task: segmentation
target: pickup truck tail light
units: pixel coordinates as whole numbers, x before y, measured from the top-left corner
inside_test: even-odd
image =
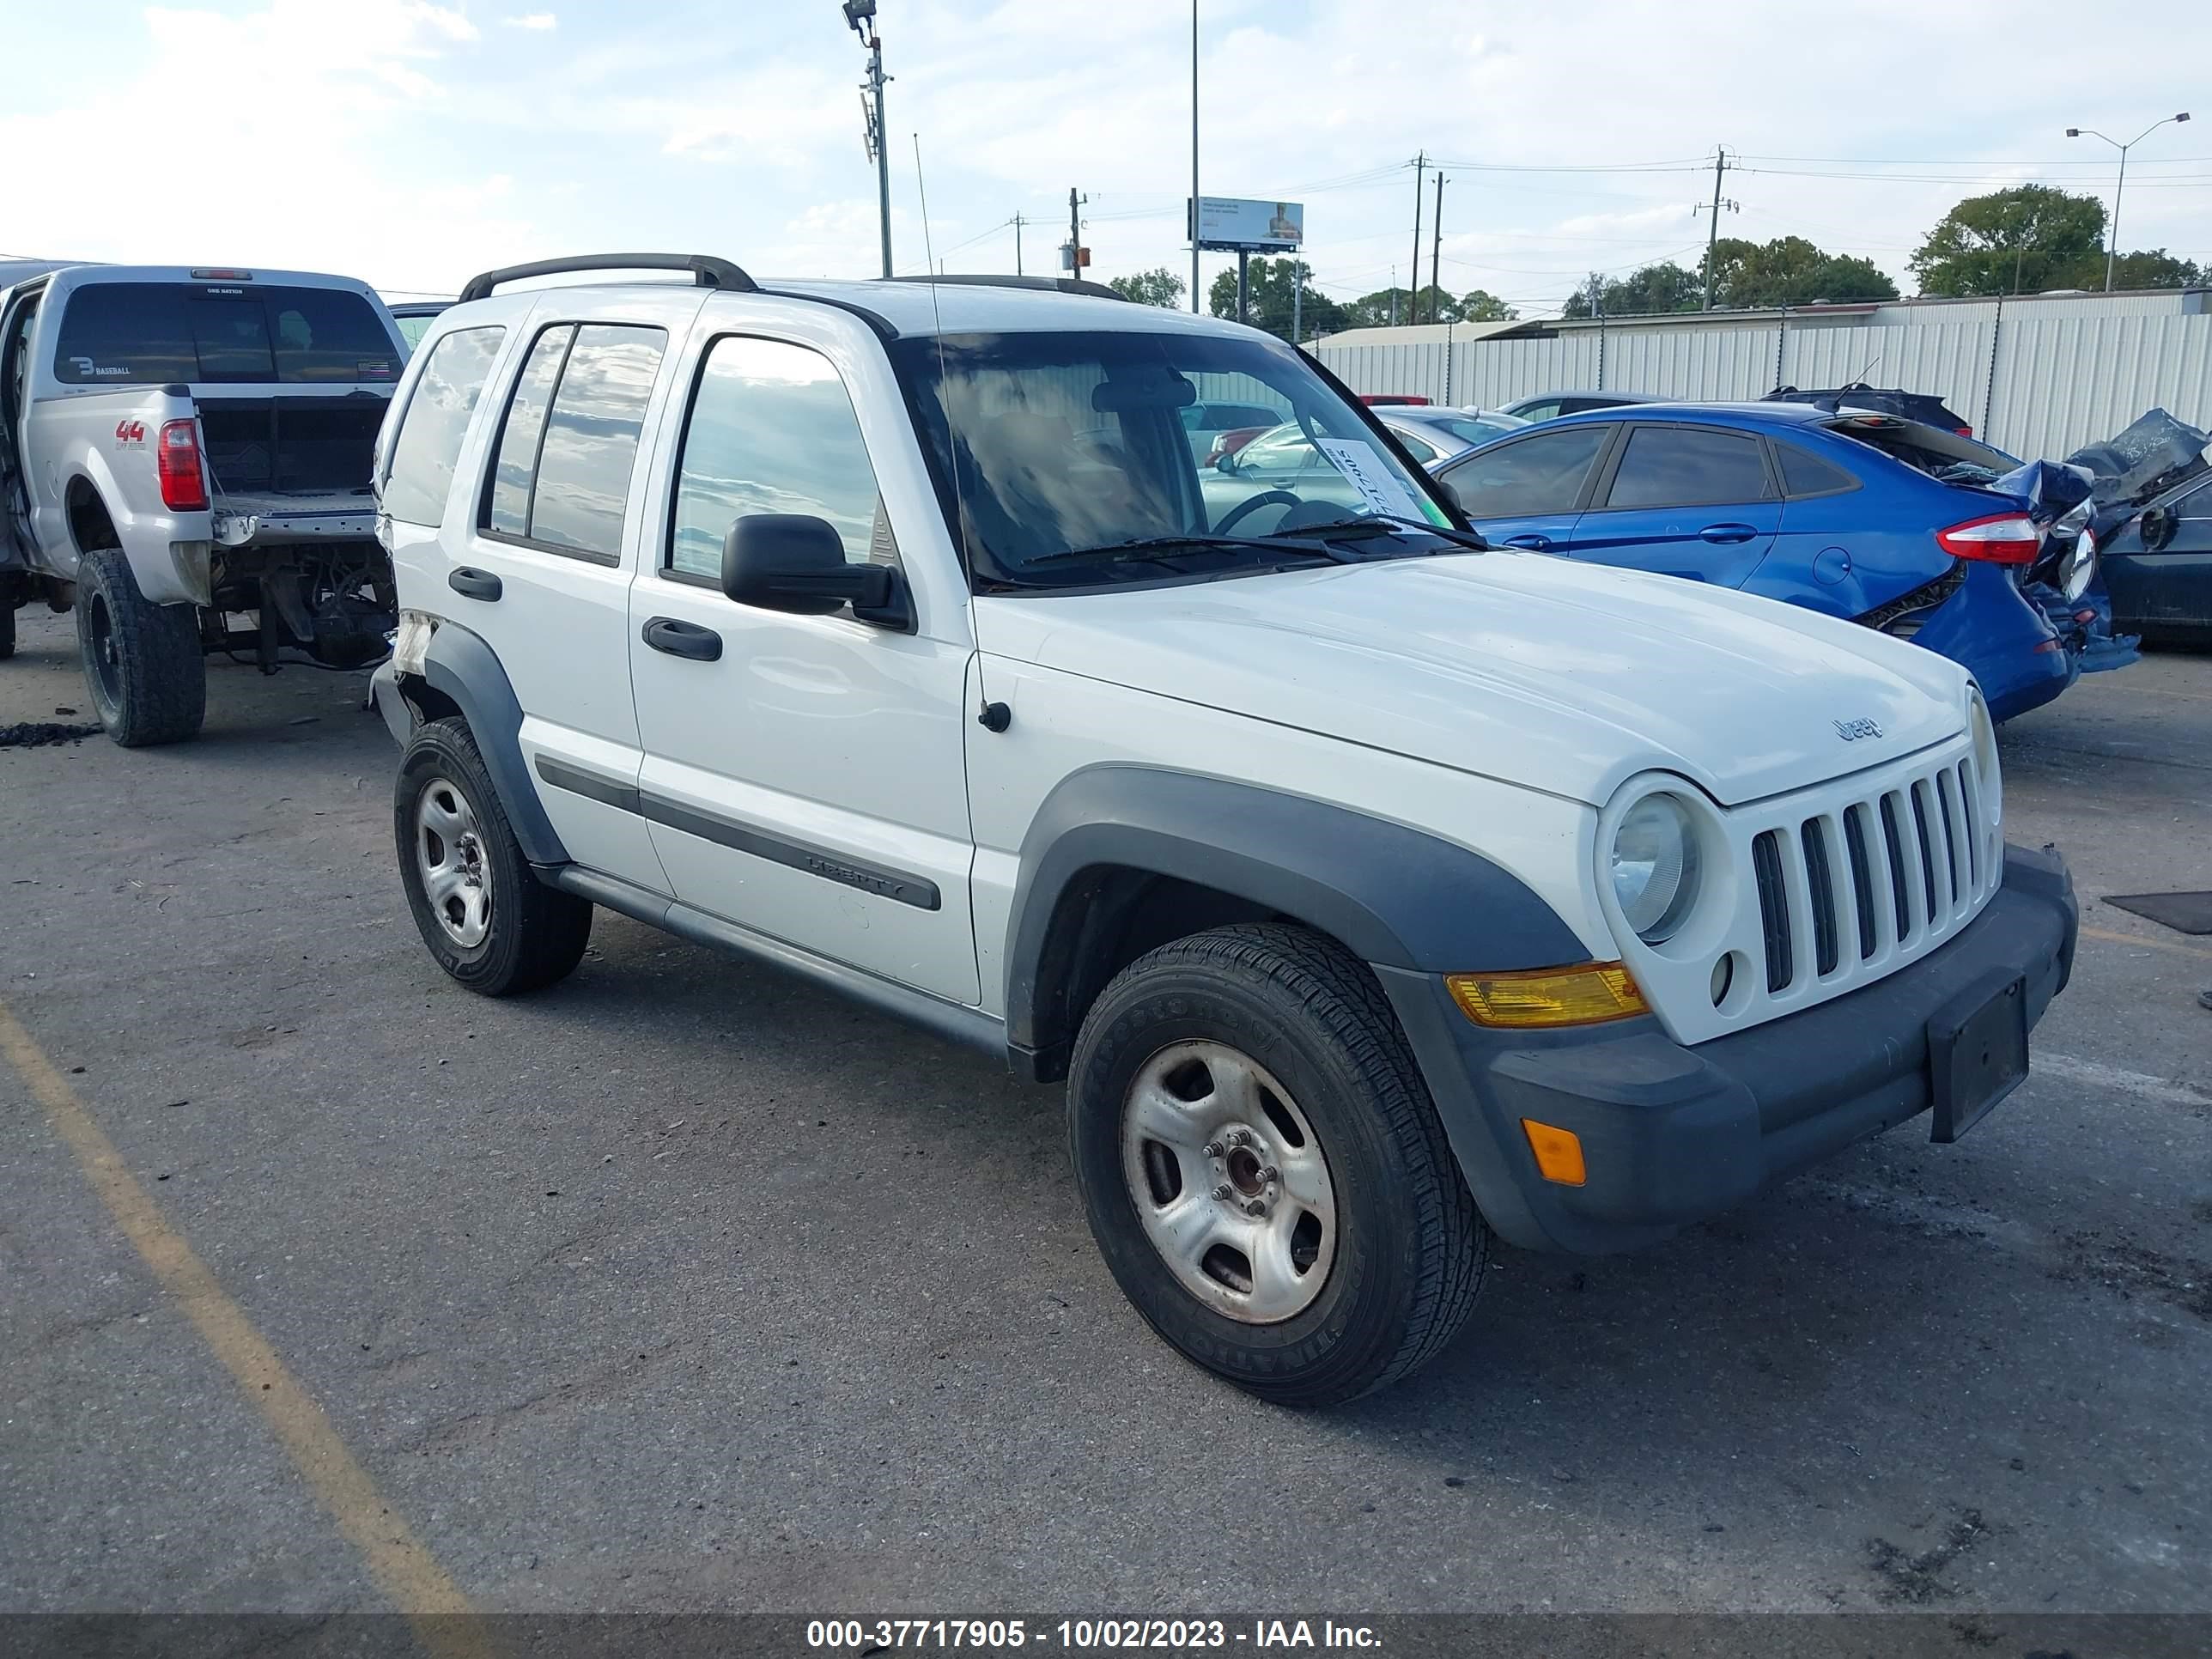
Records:
[[[156,456],[162,503],[172,511],[204,511],[209,506],[196,422],[190,418],[166,422],[160,429]]]
[[[1936,539],[1944,550],[1956,557],[2005,564],[2033,563],[2041,548],[2042,534],[2029,519],[2015,513],[1973,519],[1937,532]]]

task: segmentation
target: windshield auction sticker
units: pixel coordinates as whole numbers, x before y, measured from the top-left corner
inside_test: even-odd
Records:
[[[1357,489],[1372,512],[1382,515],[1411,518],[1427,518],[1423,504],[1401,479],[1385,469],[1373,449],[1359,441],[1321,438],[1316,441],[1320,450]]]

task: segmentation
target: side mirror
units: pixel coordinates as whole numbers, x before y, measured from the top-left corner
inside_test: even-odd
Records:
[[[1434,481],[1447,496],[1465,513],[1468,511],[1468,504],[1451,477],[1436,477]]]
[[[799,514],[752,514],[736,520],[725,537],[720,584],[726,596],[736,603],[798,615],[827,615],[849,603],[856,618],[880,626],[907,629],[913,622],[899,574],[889,565],[847,562],[842,539],[830,524],[817,516]]]

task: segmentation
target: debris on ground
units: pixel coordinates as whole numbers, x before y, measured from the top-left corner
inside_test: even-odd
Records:
[[[35,747],[76,742],[100,732],[102,727],[97,723],[63,723],[49,722],[24,722],[0,726],[0,749]]]

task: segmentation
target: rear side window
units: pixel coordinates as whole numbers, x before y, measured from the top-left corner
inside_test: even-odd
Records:
[[[549,331],[539,337],[509,406],[486,527],[550,549],[611,563],[617,561],[645,412],[666,345],[665,331],[651,327],[586,323]],[[539,402],[549,382],[554,388],[550,401]]]
[[[505,330],[491,326],[458,331],[438,341],[413,392],[394,442],[390,470],[382,494],[381,508],[392,518],[412,524],[435,526],[441,523],[460,448],[472,413],[499,350]]]
[[[1576,506],[1593,465],[1613,429],[1609,424],[1595,423],[1540,434],[1478,453],[1447,475],[1466,512],[1474,518],[1502,517],[1571,510]]]
[[[1765,501],[1774,496],[1757,439],[1723,431],[1688,428],[1640,427],[1632,430],[1607,495],[1607,505],[1613,508],[1725,504]]]
[[[259,384],[350,384],[389,382],[398,378],[401,356],[376,308],[365,295],[350,290],[221,283],[92,283],[75,290],[64,303],[53,368],[58,380],[70,385]]]
[[[815,350],[785,343],[732,336],[714,343],[702,372],[679,464],[669,569],[679,575],[718,580],[724,538],[736,519],[763,513],[802,514],[823,518],[837,529],[849,562],[896,562],[890,531],[853,404],[833,364]]]
[[[1778,441],[1772,447],[1779,463],[1785,494],[1792,498],[1839,493],[1855,488],[1857,481],[1850,472],[1789,443]]]

